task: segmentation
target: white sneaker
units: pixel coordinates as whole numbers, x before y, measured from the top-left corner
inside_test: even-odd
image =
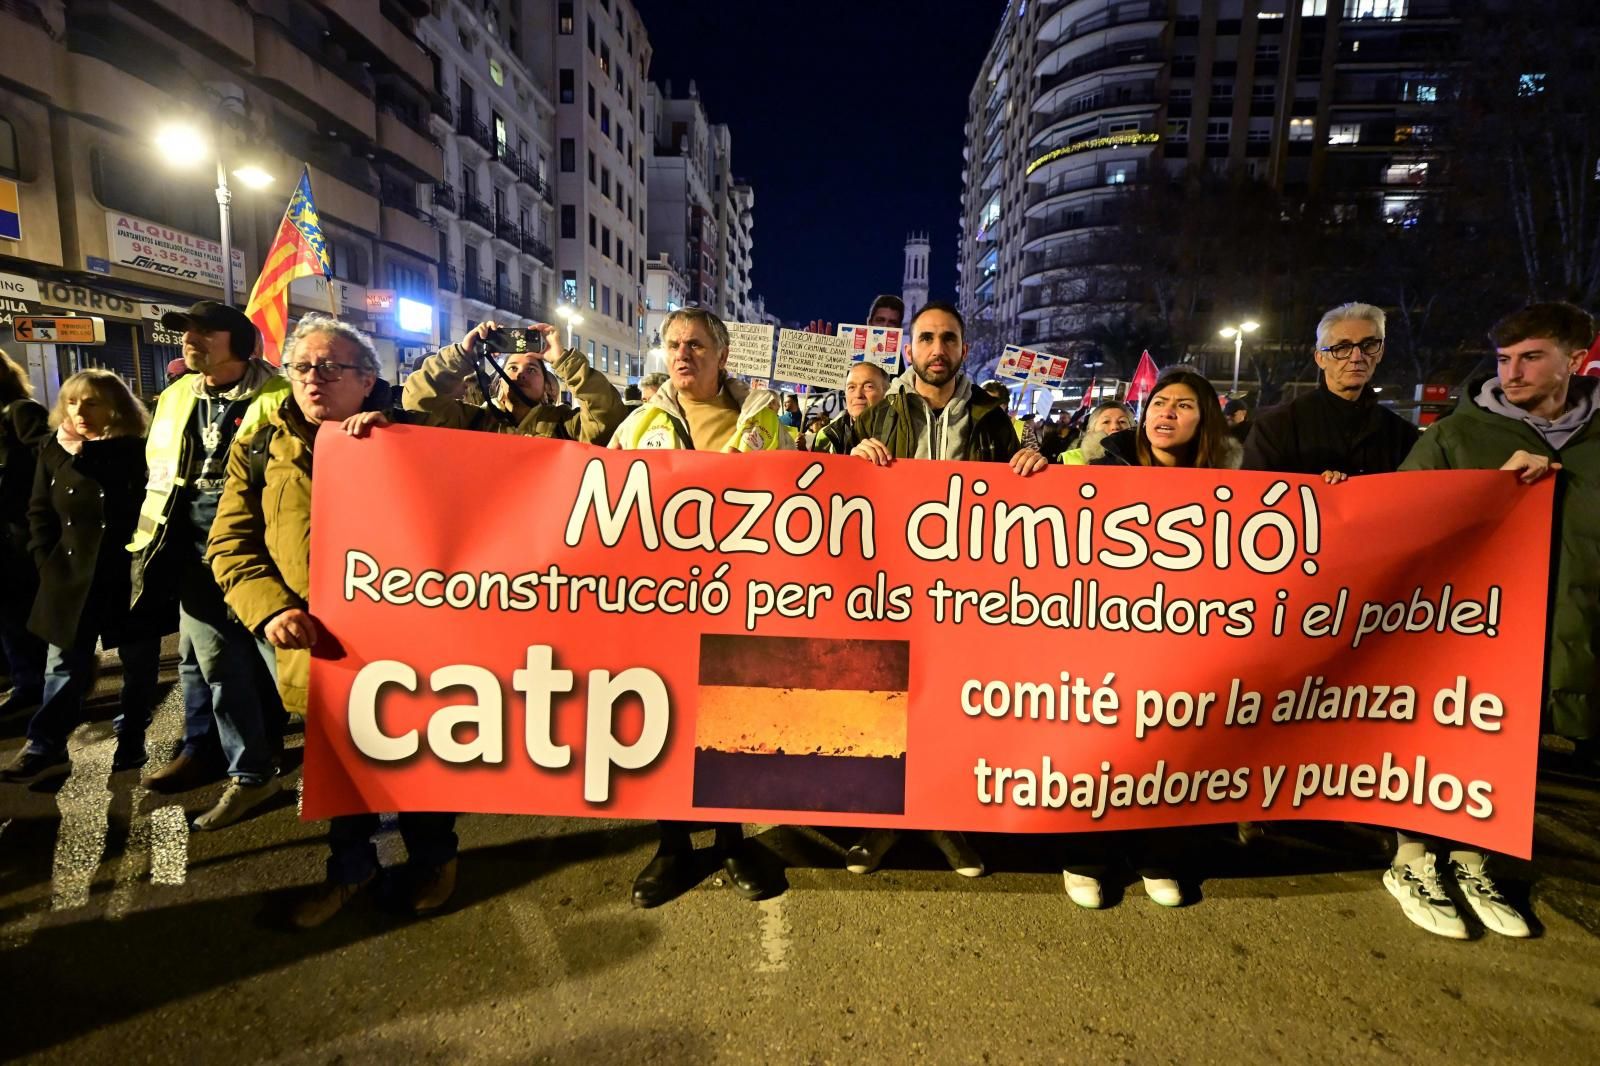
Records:
[[[212,808],[195,818],[194,827],[200,830],[215,830],[231,825],[242,819],[251,811],[277,794],[282,788],[277,777],[268,777],[259,785],[245,785],[237,778],[232,778],[219,800]]]
[[[930,831],[929,837],[942,853],[953,871],[964,877],[974,878],[982,876],[986,870],[983,861],[960,831]]]
[[[1143,883],[1147,896],[1158,905],[1171,908],[1180,906],[1183,902],[1182,891],[1178,881],[1168,878],[1142,877]]]
[[[1079,874],[1064,870],[1063,874],[1066,892],[1072,902],[1085,909],[1100,909],[1103,905],[1102,887],[1099,880],[1091,876]]]
[[[1383,884],[1400,903],[1405,916],[1416,925],[1434,934],[1455,939],[1467,939],[1469,935],[1467,927],[1454,904],[1445,892],[1436,868],[1436,856],[1427,852],[1422,858],[1400,866],[1392,866],[1383,874]]]
[[[846,851],[846,869],[853,874],[867,874],[877,869],[884,857],[898,839],[898,831],[891,829],[873,829],[867,831],[859,841]]]
[[[1449,863],[1450,870],[1467,904],[1486,929],[1507,937],[1524,938],[1531,936],[1531,931],[1525,919],[1505,901],[1486,872],[1483,863],[1471,864],[1453,859]]]

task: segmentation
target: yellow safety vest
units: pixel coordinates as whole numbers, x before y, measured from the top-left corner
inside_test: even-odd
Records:
[[[618,429],[609,446],[621,449],[693,449],[687,425],[663,407],[647,404],[633,412]],[[741,410],[732,439],[722,450],[726,452],[750,452],[777,450],[782,447],[778,412],[770,406],[763,406],[752,412],[746,407]]]

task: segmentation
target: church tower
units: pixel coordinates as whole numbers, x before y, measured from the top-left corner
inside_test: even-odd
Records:
[[[905,245],[905,265],[902,286],[902,299],[905,305],[904,325],[908,330],[916,313],[929,301],[928,265],[930,248],[928,234],[910,234]]]

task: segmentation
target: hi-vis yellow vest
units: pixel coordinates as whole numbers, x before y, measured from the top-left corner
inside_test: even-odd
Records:
[[[155,541],[159,530],[167,522],[176,487],[185,484],[179,473],[182,467],[187,425],[197,401],[193,382],[186,377],[165,388],[159,397],[146,442],[147,488],[134,535],[127,549],[136,554],[143,552]],[[283,377],[273,377],[264,382],[250,402],[235,433],[235,440],[248,434],[282,404],[290,391],[290,383]]]
[[[633,412],[614,434],[610,447],[622,449],[692,449],[693,445],[686,424],[662,407],[647,404]],[[779,413],[770,406],[763,406],[754,412],[741,410],[733,437],[722,450],[726,452],[751,452],[780,449],[783,445],[780,439]]]

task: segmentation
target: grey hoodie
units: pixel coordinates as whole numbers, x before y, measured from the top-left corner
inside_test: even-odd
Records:
[[[1507,418],[1525,423],[1542,437],[1551,448],[1558,451],[1591,420],[1597,409],[1597,395],[1600,391],[1600,379],[1575,374],[1569,384],[1568,409],[1552,421],[1529,413],[1508,400],[1498,379],[1494,377],[1489,378],[1479,391],[1475,401],[1484,409]]]

